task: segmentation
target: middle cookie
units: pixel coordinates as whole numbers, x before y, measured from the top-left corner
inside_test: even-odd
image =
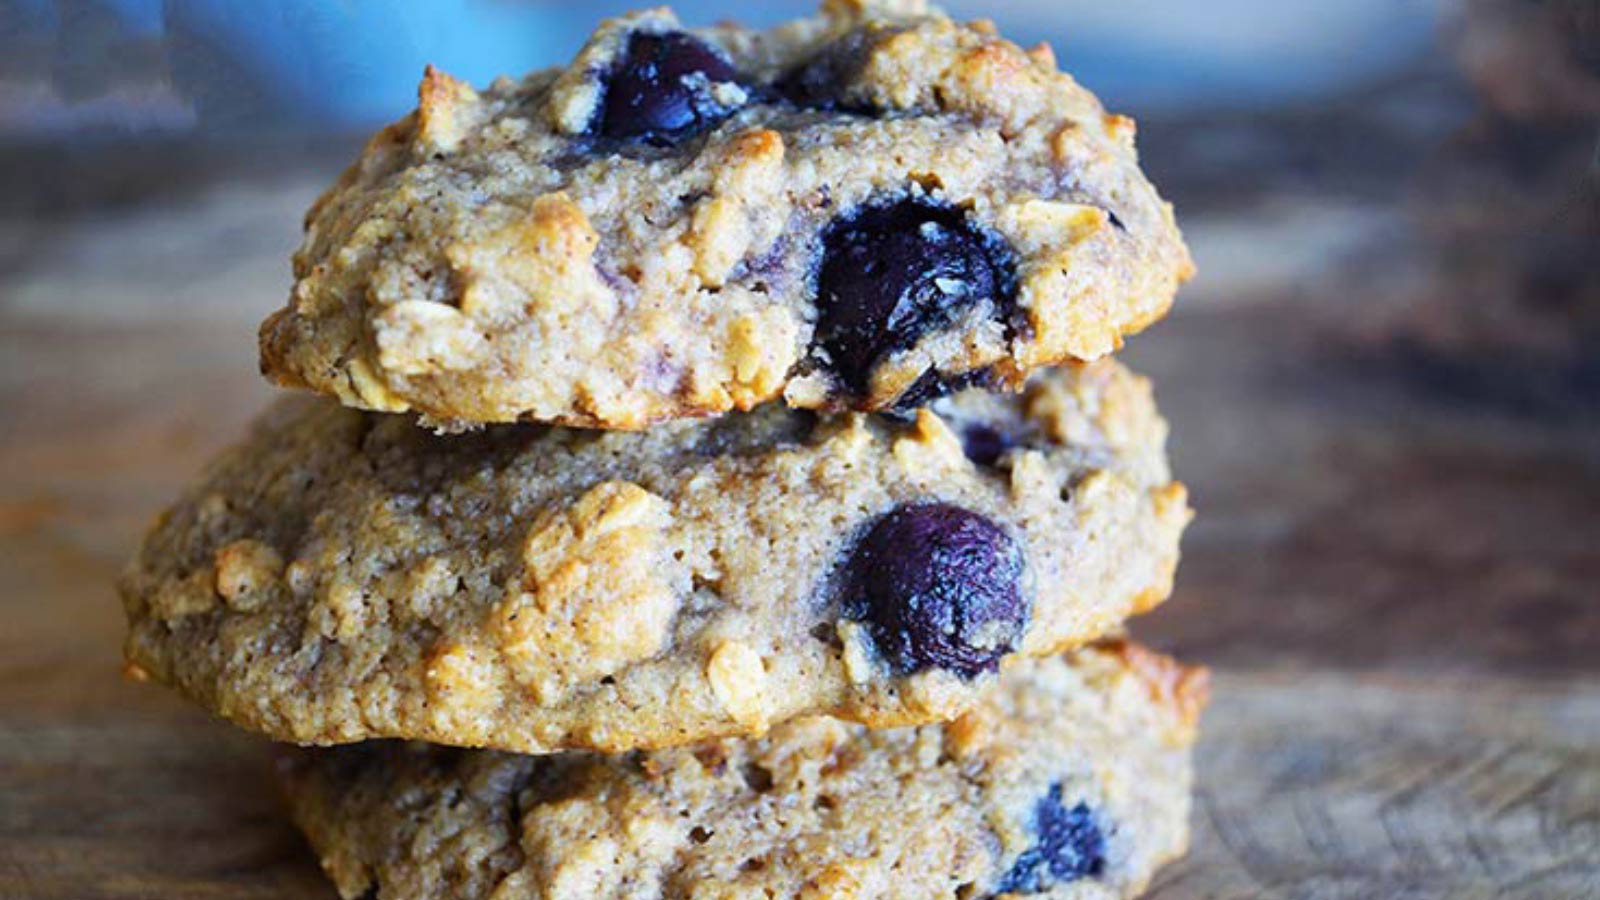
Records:
[[[454,438],[431,435],[405,417],[356,412],[326,401],[284,402],[157,523],[123,580],[130,667],[175,686],[223,716],[282,740],[328,744],[388,736],[528,752],[583,748],[614,752],[761,733],[780,721],[818,712],[882,727],[951,719],[965,709],[1009,656],[1043,656],[1099,637],[1167,596],[1188,511],[1183,487],[1170,479],[1163,448],[1166,430],[1143,380],[1109,361],[1040,376],[1020,397],[964,392],[904,419],[856,414],[829,421],[775,405],[708,423],[681,422],[636,435],[510,424]]]

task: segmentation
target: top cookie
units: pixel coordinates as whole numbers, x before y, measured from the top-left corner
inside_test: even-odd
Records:
[[[482,93],[434,69],[422,80],[419,110],[375,135],[360,158],[310,210],[290,303],[261,326],[261,367],[280,383],[311,388],[363,409],[416,412],[438,426],[527,420],[619,429],[749,407],[777,397],[801,408],[866,410],[912,406],[959,384],[1018,387],[1035,368],[1102,356],[1164,313],[1191,266],[1170,210],[1138,170],[1131,119],[1111,114],[1056,66],[1047,46],[1026,51],[999,37],[987,21],[959,24],[916,0],[826,0],[821,15],[762,32],[732,26],[685,31],[665,8],[606,21],[568,67],[498,81]]]

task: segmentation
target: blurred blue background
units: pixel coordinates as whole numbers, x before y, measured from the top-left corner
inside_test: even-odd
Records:
[[[391,2],[364,0],[8,0],[12,11],[0,13],[0,136],[46,140],[84,132],[231,131],[270,128],[354,130],[397,117],[414,105],[415,84],[426,62],[474,82],[561,62],[573,54],[598,18],[639,5],[623,0],[585,4],[502,0]],[[1050,41],[1066,67],[1118,109],[1136,112],[1184,107],[1246,108],[1302,101],[1376,78],[1414,59],[1436,36],[1440,4],[1431,0],[1341,0],[1337,2],[1282,2],[1278,0],[1011,0],[985,3],[961,0],[944,5],[959,15],[998,18],[1008,35],[1024,43]],[[816,5],[806,0],[777,0],[733,7],[747,24],[765,25],[810,12]],[[687,24],[706,24],[727,16],[726,0],[687,0],[672,4]]]

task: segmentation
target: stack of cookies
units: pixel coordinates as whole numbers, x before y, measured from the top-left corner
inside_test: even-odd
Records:
[[[381,132],[309,213],[291,302],[261,328],[262,366],[275,381],[315,392],[281,401],[157,523],[123,579],[129,672],[168,684],[234,722],[292,744],[280,768],[294,814],[345,898],[946,898],[1131,896],[1186,845],[1191,751],[1205,678],[1122,637],[1122,622],[1168,596],[1189,509],[1164,457],[1165,429],[1146,382],[1103,356],[1166,311],[1191,265],[1170,211],[1137,169],[1132,126],[1058,71],[1048,47],[1022,51],[984,22],[958,23],[914,0],[827,0],[820,15],[766,31],[684,28],[664,9],[605,22],[570,65],[477,89],[430,69],[415,112]]]

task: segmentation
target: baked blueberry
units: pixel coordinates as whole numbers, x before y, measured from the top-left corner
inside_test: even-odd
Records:
[[[961,436],[965,455],[976,464],[984,466],[994,466],[1005,453],[1017,445],[1017,441],[1009,434],[988,425],[975,423],[963,428]]]
[[[876,520],[854,548],[846,567],[842,611],[846,618],[865,622],[880,653],[897,674],[909,674],[935,667],[967,677],[995,670],[1001,657],[1015,649],[1027,622],[1027,610],[1020,585],[1024,559],[1014,540],[990,519],[945,502],[902,505]]]
[[[992,374],[986,370],[976,370],[956,375],[947,375],[931,368],[922,373],[912,386],[904,390],[893,407],[886,411],[889,415],[900,414],[909,418],[919,408],[939,399],[970,388],[994,389],[995,385]]]
[[[863,64],[868,50],[876,35],[876,31],[864,30],[849,34],[825,47],[810,59],[786,72],[772,88],[777,95],[799,106],[815,110],[869,113],[873,110],[848,105],[840,99],[845,86]]]
[[[717,51],[696,37],[680,32],[636,33],[630,37],[626,52],[607,79],[599,130],[604,137],[668,145],[711,127],[736,111],[717,97],[713,85],[736,81],[735,68]]]
[[[1014,275],[1009,253],[995,237],[972,225],[962,210],[921,199],[906,199],[865,207],[831,225],[823,236],[823,256],[817,274],[818,339],[839,379],[854,392],[866,393],[874,367],[888,355],[911,346],[925,335],[949,324],[960,314],[980,304],[991,304],[995,317],[1009,317],[1014,301]]]
[[[1089,807],[1082,802],[1067,808],[1063,803],[1063,786],[1057,782],[1035,805],[1033,827],[1038,839],[1033,847],[1022,853],[1010,871],[1003,876],[994,894],[1029,894],[1042,892],[1058,884],[1103,874],[1106,862],[1106,844],[1104,834]]]

